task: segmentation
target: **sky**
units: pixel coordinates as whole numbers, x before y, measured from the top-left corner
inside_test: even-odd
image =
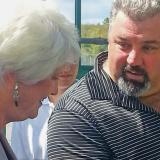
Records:
[[[90,23],[88,24],[93,24],[102,23],[105,18],[108,17],[109,17],[111,6],[112,0],[81,0],[81,23],[83,24]],[[74,22],[75,8],[75,0],[50,0],[52,1],[56,4],[56,8],[63,14],[71,21]]]

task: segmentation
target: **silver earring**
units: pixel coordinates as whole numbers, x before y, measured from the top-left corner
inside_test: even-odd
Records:
[[[16,82],[14,87],[13,94],[13,99],[16,107],[18,107],[19,95],[18,87],[18,83]]]

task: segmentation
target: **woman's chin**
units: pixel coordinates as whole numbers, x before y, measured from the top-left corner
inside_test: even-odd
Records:
[[[33,119],[37,117],[38,115],[38,111],[33,113],[27,118]]]

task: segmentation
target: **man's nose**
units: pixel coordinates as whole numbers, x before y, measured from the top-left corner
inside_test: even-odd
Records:
[[[143,62],[143,58],[141,53],[140,52],[140,51],[133,49],[129,52],[127,59],[127,63],[132,66],[141,66]]]

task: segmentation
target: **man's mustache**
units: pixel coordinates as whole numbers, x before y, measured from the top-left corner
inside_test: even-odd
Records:
[[[146,71],[142,68],[138,66],[132,66],[128,65],[124,67],[124,72],[134,72],[138,74],[142,74],[147,75]]]

